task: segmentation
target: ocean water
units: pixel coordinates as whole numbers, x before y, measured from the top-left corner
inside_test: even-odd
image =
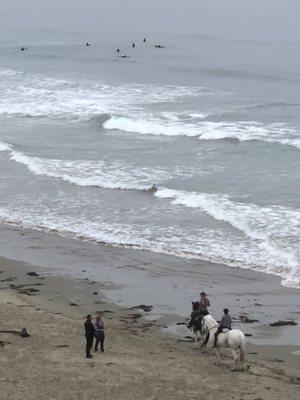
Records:
[[[95,43],[90,46],[60,42],[32,45],[22,53],[14,43],[1,43],[0,84],[0,222],[53,232],[90,241],[137,248],[184,257],[221,263],[234,267],[251,269],[280,276],[283,285],[300,288],[300,280],[300,53],[297,45],[252,41],[242,41],[198,36],[170,35],[159,38],[149,38],[146,44],[137,36],[135,49],[131,48],[129,39],[115,35],[113,39]],[[119,48],[131,58],[119,58],[115,50]],[[155,41],[167,45],[164,49],[154,48]]]

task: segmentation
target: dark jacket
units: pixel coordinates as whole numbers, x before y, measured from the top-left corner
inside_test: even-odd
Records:
[[[94,337],[95,333],[95,329],[93,323],[91,321],[87,320],[84,324],[85,329],[85,333],[86,337]]]

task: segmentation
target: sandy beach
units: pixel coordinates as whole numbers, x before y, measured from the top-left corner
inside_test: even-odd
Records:
[[[69,399],[117,399],[121,397],[127,399],[195,399],[203,396],[209,399],[225,396],[234,399],[296,399],[299,393],[299,356],[291,353],[298,347],[288,346],[248,345],[246,368],[241,372],[232,372],[233,365],[230,353],[224,350],[222,367],[215,365],[215,354],[211,351],[204,354],[199,350],[194,349],[186,331],[185,336],[173,335],[163,327],[185,321],[179,316],[171,315],[149,320],[143,310],[121,307],[111,302],[101,292],[101,283],[87,278],[74,278],[49,274],[49,269],[28,263],[0,258],[0,295],[1,331],[19,331],[25,326],[31,336],[26,339],[12,333],[0,333],[0,361],[1,399]],[[85,360],[85,342],[83,332],[84,316],[88,313],[102,310],[107,327],[107,337],[104,353],[95,354],[92,360]],[[143,298],[137,298],[135,306],[143,303]],[[36,272],[39,276],[29,276],[27,272]],[[288,327],[296,331],[299,327]]]
[[[168,326],[167,332],[176,333],[184,337],[187,332],[175,323],[189,317],[191,310],[191,300],[199,299],[199,293],[203,290],[207,292],[211,302],[210,313],[217,318],[221,317],[222,310],[226,305],[231,311],[235,326],[249,334],[247,341],[255,345],[290,345],[293,351],[300,351],[299,326],[294,327],[284,326],[279,329],[271,328],[270,324],[280,320],[299,320],[300,295],[299,290],[283,287],[280,278],[270,275],[249,270],[228,267],[221,264],[214,264],[198,260],[191,260],[151,252],[87,242],[60,236],[55,233],[49,233],[5,225],[1,225],[0,234],[0,254],[4,257],[35,265],[43,274],[93,281],[93,289],[105,296],[106,300],[126,308],[141,304],[150,304],[154,307],[146,318],[161,321],[161,326]],[[67,298],[55,295],[54,299],[82,304],[78,298],[80,291],[71,286]],[[10,265],[10,274],[14,276],[14,267]],[[245,318],[251,319],[251,323],[244,323]]]
[[[256,0],[217,0],[87,1],[77,0],[23,1],[0,0],[0,263],[0,400],[300,400],[300,133],[300,1]],[[100,312],[105,325],[105,352],[92,350],[93,358],[86,347],[86,327],[94,335],[93,325],[83,325],[92,313],[94,323]],[[203,291],[209,300],[198,308],[211,314],[200,327],[202,348],[195,346],[195,336],[188,328],[193,306]],[[214,334],[224,328],[238,330],[218,337],[220,341],[241,351],[243,361],[246,346],[246,362],[239,368],[235,368],[236,350],[221,349],[221,366],[217,361],[218,352],[213,345]]]

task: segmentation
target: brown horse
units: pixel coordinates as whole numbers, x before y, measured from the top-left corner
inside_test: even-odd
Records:
[[[201,310],[200,309],[200,302],[198,301],[193,302],[192,300],[192,312],[190,316],[191,318],[188,324],[187,323],[187,328],[191,330],[190,331],[194,333],[195,337],[195,348],[199,347],[198,346],[198,338],[200,335],[202,331],[202,320],[203,314]]]

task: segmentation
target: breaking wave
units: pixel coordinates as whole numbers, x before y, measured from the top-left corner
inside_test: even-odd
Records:
[[[107,165],[104,161],[86,160],[75,160],[77,161],[54,159],[49,159],[29,156],[21,152],[16,150],[9,144],[0,142],[0,151],[8,153],[10,159],[27,167],[33,173],[37,175],[43,175],[49,177],[62,179],[64,181],[83,187],[97,187],[111,189],[117,189],[151,191],[156,181],[160,181],[168,177],[168,173],[163,170],[150,169],[141,167],[137,168],[117,162],[113,162]]]
[[[83,122],[89,123],[93,123],[97,125],[101,126],[107,121],[111,118],[111,114],[107,113],[102,113],[98,114],[87,114],[83,116],[82,116],[80,120]]]
[[[47,77],[37,74],[20,73],[16,71],[0,70],[0,76],[4,75],[0,83],[0,87],[2,94],[0,100],[0,115],[7,116],[29,116],[37,118],[45,117],[49,118],[60,119],[95,121],[100,115],[100,122],[105,122],[105,116],[117,113],[138,113],[144,105],[168,102],[169,103],[176,102],[187,97],[195,97],[203,95],[203,89],[199,87],[175,86],[163,86],[147,84],[133,84],[111,85],[89,81],[69,81]]]
[[[215,262],[221,262],[231,266],[243,267],[282,276],[284,285],[296,287],[300,286],[299,252],[300,224],[300,210],[277,206],[262,207],[258,205],[234,200],[225,195],[182,191],[164,187],[163,182],[169,178],[169,171],[134,167],[116,162],[107,165],[104,161],[82,160],[76,161],[31,157],[15,149],[12,145],[0,142],[0,151],[7,153],[10,159],[25,166],[34,174],[55,178],[80,186],[127,190],[148,191],[150,195],[162,201],[170,201],[174,206],[194,208],[227,226],[231,233],[224,236],[224,231],[204,229],[193,233],[193,229],[183,232],[181,227],[155,227],[155,235],[147,228],[139,226],[129,227],[118,227],[114,224],[92,223],[84,220],[80,222],[69,216],[67,222],[56,221],[54,215],[45,216],[42,208],[38,219],[22,215],[6,218],[3,212],[3,221],[23,224],[28,220],[27,226],[34,228],[39,226],[85,239],[100,241],[115,245],[135,246],[140,248],[192,258],[200,258]]]
[[[177,136],[196,137],[202,140],[210,140],[235,139],[241,142],[246,141],[257,141],[272,142],[295,147],[300,149],[300,139],[299,132],[283,123],[264,124],[254,121],[222,122],[214,122],[200,119],[187,121],[177,120],[178,121],[171,120],[167,121],[161,118],[152,118],[136,119],[128,117],[113,117],[104,123],[104,128],[149,135]]]
[[[299,264],[295,263],[295,256],[287,251],[284,247],[284,234],[274,235],[266,231],[269,218],[260,222],[251,234],[249,222],[253,215],[266,215],[267,209],[259,211],[257,205],[245,205],[245,212],[241,204],[232,202],[222,204],[222,199],[216,195],[203,195],[202,207],[206,209],[217,218],[238,225],[238,230],[247,231],[247,235],[227,235],[217,229],[199,228],[195,230],[185,229],[178,225],[168,226],[146,226],[142,224],[128,224],[102,221],[99,217],[91,221],[76,211],[76,216],[65,215],[37,206],[34,213],[23,211],[17,208],[11,209],[0,207],[0,221],[6,223],[17,225],[27,228],[49,231],[65,236],[73,237],[83,240],[113,245],[147,250],[159,253],[170,254],[186,258],[192,258],[225,264],[229,266],[250,269],[282,277],[282,285],[300,288],[300,277]],[[229,205],[229,217],[223,217],[224,209]],[[278,215],[281,219],[281,212],[285,215],[287,210],[280,210]],[[277,211],[272,207],[271,211],[274,217]],[[237,220],[242,217],[242,226]],[[299,243],[295,243],[295,247],[299,250]],[[162,191],[158,190],[158,196],[162,195]],[[233,213],[236,205],[237,211]],[[255,219],[255,223],[259,222]]]
[[[155,196],[162,199],[170,199],[174,205],[180,205],[193,208],[198,208],[216,220],[224,222],[241,232],[253,242],[257,245],[257,251],[262,253],[267,252],[269,255],[269,262],[266,258],[263,264],[263,268],[257,266],[253,268],[269,273],[273,273],[283,277],[285,285],[300,286],[300,260],[299,256],[300,234],[300,211],[279,206],[263,207],[254,204],[237,202],[230,200],[228,196],[216,194],[212,194],[193,192],[192,193],[163,188],[161,188],[155,192]]]
[[[191,99],[214,95],[218,97],[217,92],[199,87],[141,84],[123,84],[118,86],[90,81],[70,81],[62,79],[56,79],[36,74],[23,73],[11,70],[0,70],[1,81],[0,88],[2,94],[0,98],[0,115],[7,117],[41,118],[91,123],[109,130],[147,135],[176,136],[197,137],[202,140],[221,140],[231,138],[241,141],[256,141],[272,142],[292,146],[300,150],[300,132],[284,123],[264,123],[256,121],[227,121],[232,110],[207,109],[204,105],[202,110],[192,109],[183,111],[180,104],[181,111],[170,111],[170,104],[184,102],[186,98]],[[297,104],[274,103],[264,104],[256,104],[248,106],[241,106],[235,109],[235,113],[252,108],[293,106]],[[166,103],[166,111],[151,111],[153,105],[160,104],[160,110],[164,110],[163,103]],[[216,118],[227,120],[216,121]]]

